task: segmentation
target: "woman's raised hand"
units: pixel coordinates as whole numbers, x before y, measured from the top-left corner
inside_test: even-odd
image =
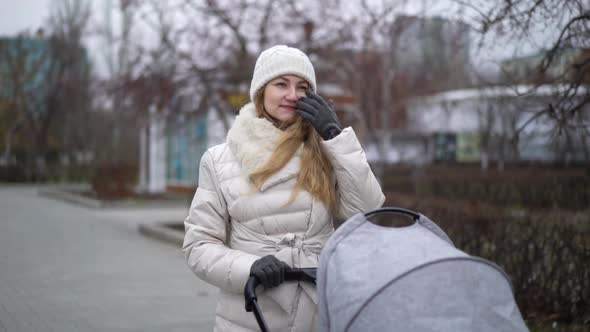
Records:
[[[305,97],[302,97],[296,102],[297,108],[296,112],[300,115],[312,125],[321,137],[325,140],[331,139],[337,136],[342,130],[341,126],[331,104],[326,102],[323,98],[311,90],[307,88]]]

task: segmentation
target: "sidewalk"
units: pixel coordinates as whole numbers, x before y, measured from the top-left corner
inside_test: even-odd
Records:
[[[182,200],[147,202],[106,202],[86,197],[76,193],[86,190],[90,187],[86,185],[74,185],[64,186],[60,185],[58,186],[49,186],[38,189],[38,195],[85,207],[96,209],[100,209],[107,214],[113,214],[109,218],[123,218],[123,223],[137,228],[140,233],[146,236],[162,241],[181,246],[183,241],[184,234],[172,228],[181,226],[186,215],[187,211],[185,207],[188,203]],[[126,213],[122,210],[131,210]]]
[[[186,215],[186,207],[136,207],[95,209],[38,196],[36,186],[0,186],[0,331],[181,331],[212,331],[217,289],[201,281],[187,268],[179,246],[145,237],[138,232],[139,225],[163,221],[182,221]]]

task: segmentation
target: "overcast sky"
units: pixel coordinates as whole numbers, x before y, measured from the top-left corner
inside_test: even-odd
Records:
[[[54,0],[0,0],[0,36],[10,36],[22,31],[27,30],[33,33],[40,27],[45,26],[50,10],[50,5]],[[102,18],[98,13],[103,13],[105,0],[90,0],[93,7],[93,17],[92,19],[95,23],[97,19]],[[496,55],[492,57],[496,59],[508,57],[512,55],[511,48],[504,44],[498,50]],[[99,43],[88,40],[90,49],[100,49]],[[97,66],[101,67],[99,63],[101,59],[94,59]],[[438,0],[434,2],[439,5],[442,0]],[[491,49],[487,49],[487,54],[489,57]],[[521,49],[522,53],[530,53],[525,50]],[[431,8],[436,6],[427,6],[427,8]],[[93,53],[96,55],[97,52],[90,52]],[[432,1],[430,0],[421,0],[424,1]],[[485,62],[489,62],[488,58]],[[475,55],[474,58],[479,56]]]
[[[49,14],[49,8],[52,0],[0,0],[0,35],[11,35],[27,29],[34,32],[38,27],[43,25]],[[100,8],[100,4],[105,2],[102,0],[90,0],[95,10]],[[413,3],[411,0],[410,5]]]
[[[48,15],[50,0],[0,0],[0,35],[4,36],[9,35],[13,35],[23,30],[29,29],[31,31],[36,31],[38,27],[42,26]]]
[[[50,12],[50,8],[52,3],[56,2],[56,0],[0,0],[0,36],[13,36],[23,31],[27,30],[32,33],[36,32],[38,28],[47,26],[47,22]],[[92,7],[92,22],[96,20],[97,13],[101,13],[105,0],[90,0]],[[101,63],[102,58],[98,57],[96,52],[91,52],[95,57],[93,60],[98,67],[99,71],[104,72],[104,64]],[[98,41],[86,37],[87,46],[91,49],[96,49],[100,48]]]

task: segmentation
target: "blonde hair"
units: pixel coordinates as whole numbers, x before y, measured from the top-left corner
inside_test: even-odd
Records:
[[[264,108],[264,89],[260,89],[253,99],[257,115],[265,118],[274,123],[278,128],[284,130],[276,147],[268,161],[250,175],[250,181],[259,190],[267,179],[285,166],[303,143],[303,150],[301,156],[301,168],[294,188],[286,205],[292,203],[300,190],[305,189],[315,198],[319,200],[334,214],[336,207],[336,195],[333,180],[333,167],[321,145],[321,138],[313,128],[298,115],[293,123],[279,123],[268,114]]]

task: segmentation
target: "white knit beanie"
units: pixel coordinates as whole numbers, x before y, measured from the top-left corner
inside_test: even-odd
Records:
[[[291,74],[296,75],[304,79],[310,84],[313,91],[316,91],[316,82],[314,68],[307,55],[298,49],[284,45],[277,45],[263,51],[259,56],[256,62],[250,89],[250,97],[253,102],[256,93],[260,89],[267,83],[278,76]]]

